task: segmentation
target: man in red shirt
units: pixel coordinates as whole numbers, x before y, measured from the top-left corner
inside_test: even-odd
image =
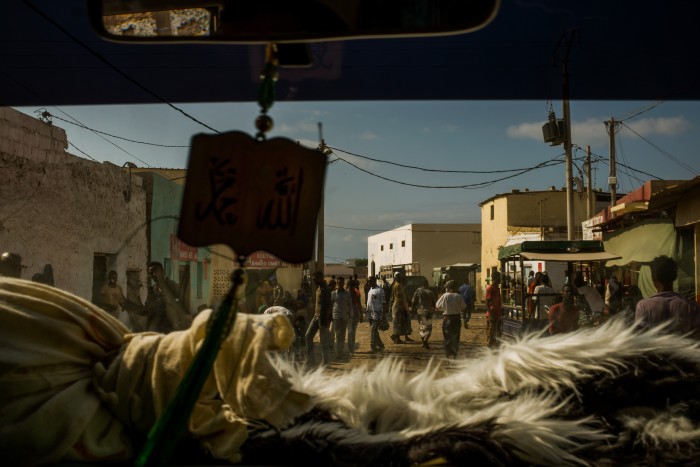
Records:
[[[562,289],[562,302],[556,303],[549,309],[549,334],[551,335],[573,331],[578,328],[579,314],[579,310],[574,300],[575,292],[570,285],[565,285]]]
[[[492,274],[491,283],[486,289],[485,297],[487,308],[486,316],[487,318],[487,344],[490,348],[496,345],[501,336],[502,328],[501,324],[502,318],[502,304],[500,290],[499,286],[500,282],[500,275],[497,271]]]

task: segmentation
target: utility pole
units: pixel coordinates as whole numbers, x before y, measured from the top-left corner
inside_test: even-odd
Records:
[[[587,188],[586,186],[587,193],[587,219],[590,219],[592,217],[594,208],[594,202],[592,194],[592,189],[591,166],[591,153],[590,144],[587,146],[586,165]]]
[[[617,122],[611,117],[610,121],[606,123],[609,133],[610,159],[609,163],[610,169],[608,180],[608,184],[610,188],[611,197],[611,201],[610,205],[612,209],[616,204],[616,188],[617,184],[616,173],[615,150],[615,134]]]
[[[566,51],[562,61],[563,67],[562,91],[563,103],[563,117],[565,125],[565,141],[564,139],[565,152],[566,199],[567,213],[567,238],[569,241],[574,240],[575,229],[574,226],[574,206],[573,183],[572,156],[571,126],[570,111],[568,73],[568,61],[572,43],[574,39],[578,34],[578,30],[574,29],[569,31],[565,31],[560,40],[560,46],[563,39],[565,43]]]
[[[567,240],[574,240],[574,215],[573,182],[572,157],[571,140],[571,134],[570,111],[568,87],[568,72],[567,59],[564,63],[563,96],[563,116],[565,123],[565,165],[566,187],[567,223]]]
[[[324,272],[325,267],[324,238],[324,208],[325,188],[323,193],[322,193],[317,223],[317,258],[315,270],[318,271]],[[322,131],[322,123],[318,121],[319,139],[319,146],[318,150],[325,154],[326,147]]]

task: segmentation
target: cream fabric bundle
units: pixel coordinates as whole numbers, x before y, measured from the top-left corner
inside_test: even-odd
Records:
[[[190,329],[165,335],[150,333],[132,334],[117,320],[90,303],[67,292],[41,284],[16,279],[0,278],[0,416],[0,448],[6,461],[14,465],[28,465],[62,460],[117,461],[133,457],[130,436],[135,432],[145,434],[168,405],[205,335],[210,309],[199,314]],[[309,397],[292,390],[289,381],[269,362],[268,351],[289,348],[295,332],[283,315],[252,315],[238,314],[233,331],[225,340],[192,414],[188,429],[215,457],[233,462],[240,462],[239,448],[247,436],[247,420],[264,420],[279,428],[310,408]]]

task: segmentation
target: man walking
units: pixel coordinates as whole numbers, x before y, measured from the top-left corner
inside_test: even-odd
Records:
[[[394,343],[399,344],[405,343],[399,338],[404,335],[407,343],[413,340],[409,337],[411,330],[410,317],[408,309],[408,303],[405,291],[404,282],[404,275],[400,272],[394,273],[394,281],[391,287],[391,310],[393,318],[392,333],[391,337]]]
[[[494,271],[491,278],[491,284],[486,288],[485,297],[487,308],[486,316],[487,318],[487,346],[492,347],[496,345],[501,336],[502,307],[502,303],[499,285],[500,283],[500,272]]]
[[[456,358],[458,351],[463,313],[465,312],[466,305],[462,297],[458,292],[458,283],[453,280],[449,280],[445,286],[446,292],[440,296],[436,304],[436,308],[443,311],[443,321],[442,328],[443,332],[445,353],[448,358]]]
[[[166,276],[162,263],[156,261],[152,261],[148,264],[147,271],[153,283],[149,288],[145,305],[145,314],[148,318],[148,330],[163,333],[186,329],[191,325],[193,317],[185,309],[180,296],[180,288],[178,284]]]
[[[385,302],[386,302],[383,288],[377,285],[376,277],[369,278],[370,288],[368,294],[366,311],[370,326],[370,349],[372,353],[380,353],[384,351],[384,345],[379,335],[379,326],[380,322],[383,318]]]
[[[345,280],[341,275],[337,280],[337,288],[331,292],[333,326],[335,331],[335,353],[337,358],[345,358],[344,349],[346,337],[346,333],[353,315],[352,302],[352,298],[350,292],[345,289]],[[349,348],[349,353],[355,349]]]
[[[461,285],[459,289],[459,293],[462,297],[466,305],[466,308],[464,314],[465,318],[464,321],[464,325],[465,329],[468,329],[468,323],[474,310],[475,302],[475,295],[474,288],[470,285],[469,280],[465,278],[463,285]]]
[[[314,315],[311,320],[305,335],[307,351],[307,366],[315,366],[316,364],[313,347],[313,341],[316,334],[320,331],[320,340],[322,355],[321,365],[327,365],[330,361],[330,326],[332,319],[332,312],[331,295],[328,286],[325,282],[321,271],[316,271],[313,277],[313,281],[316,287],[315,296]]]
[[[355,350],[356,332],[359,322],[363,322],[363,316],[362,311],[359,287],[359,282],[355,278],[353,287],[348,287],[348,292],[350,293],[352,305],[352,312],[350,320],[348,324],[348,345],[350,356],[354,355]]]
[[[422,346],[430,350],[429,341],[432,331],[432,316],[435,311],[436,303],[435,294],[429,288],[427,279],[424,279],[423,282],[414,293],[411,304],[413,311],[417,314],[419,323],[419,334],[421,338]]]

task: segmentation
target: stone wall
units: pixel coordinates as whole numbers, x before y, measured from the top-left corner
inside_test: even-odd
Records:
[[[88,299],[92,298],[95,255],[106,257],[106,268],[118,271],[120,284],[126,292],[126,270],[139,270],[139,277],[145,282],[145,266],[147,259],[146,215],[146,198],[141,178],[109,162],[101,163],[69,154],[66,132],[61,128],[43,122],[10,108],[0,106],[0,250],[16,252],[22,256],[24,266],[22,278],[30,279],[36,272],[41,272],[46,264],[52,264],[56,286]]]

